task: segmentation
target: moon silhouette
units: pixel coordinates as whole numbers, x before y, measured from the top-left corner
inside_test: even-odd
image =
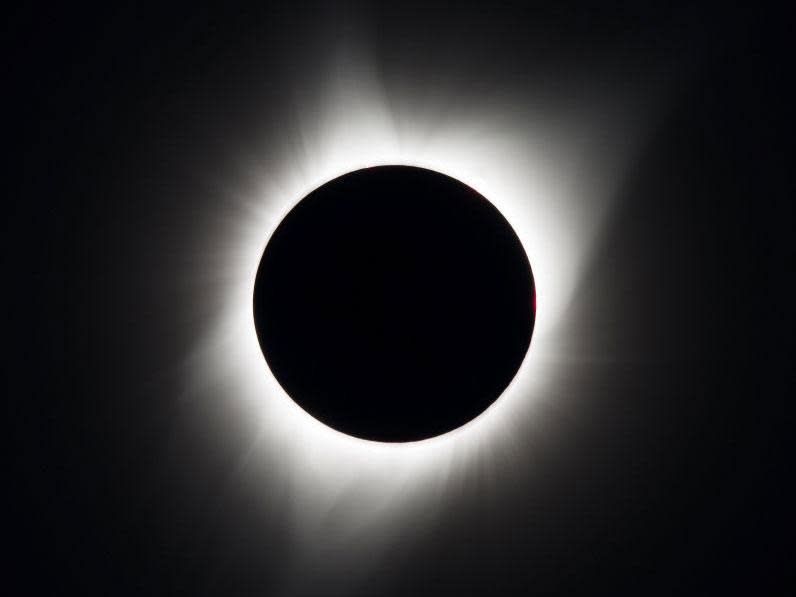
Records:
[[[270,370],[289,396],[309,414],[333,429],[358,438],[384,442],[410,442],[429,438],[454,430],[480,415],[501,395],[516,374],[529,348],[535,319],[535,287],[530,263],[520,240],[498,209],[472,188],[442,173],[410,166],[380,166],[347,173],[315,189],[293,207],[278,226],[266,246],[256,277],[253,304],[254,320],[259,342]]]

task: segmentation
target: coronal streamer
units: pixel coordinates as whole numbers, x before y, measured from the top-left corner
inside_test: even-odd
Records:
[[[258,439],[241,465],[250,478],[268,475],[270,486],[279,486],[289,496],[295,537],[310,553],[317,549],[311,538],[332,510],[340,533],[326,533],[328,543],[356,534],[369,538],[362,548],[386,539],[397,518],[433,506],[446,490],[477,474],[484,461],[508,458],[520,439],[531,433],[535,408],[551,396],[550,383],[560,362],[563,343],[561,322],[634,148],[645,132],[650,102],[642,109],[617,94],[585,106],[535,101],[533,92],[522,99],[511,96],[461,100],[456,89],[442,84],[424,96],[425,110],[414,111],[420,91],[397,88],[388,101],[384,84],[362,52],[339,52],[323,67],[326,74],[313,92],[301,93],[280,143],[250,148],[240,159],[252,188],[224,185],[195,254],[202,255],[211,247],[207,260],[220,276],[205,286],[204,300],[216,316],[191,361],[188,392],[198,395],[212,390],[238,402],[246,419],[259,427]],[[286,394],[267,367],[256,334],[251,305],[256,276],[265,245],[285,215],[312,190],[348,172],[378,165],[416,166],[443,173],[470,186],[492,202],[514,229],[532,263],[538,309],[531,346],[516,376],[497,401],[472,421],[443,435],[411,443],[381,443],[356,438],[330,428],[306,413]],[[639,117],[628,118],[635,105]]]

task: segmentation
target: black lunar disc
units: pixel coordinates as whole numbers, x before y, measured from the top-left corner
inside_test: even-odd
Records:
[[[309,414],[334,429],[355,437],[384,442],[404,442],[424,439],[451,431],[478,416],[500,396],[517,372],[529,346],[534,323],[534,284],[529,262],[520,241],[502,214],[478,192],[451,177],[426,169],[404,166],[382,166],[355,171],[336,178],[311,192],[286,215],[267,244],[257,275],[254,293],[254,318],[259,341],[268,365],[283,389]]]

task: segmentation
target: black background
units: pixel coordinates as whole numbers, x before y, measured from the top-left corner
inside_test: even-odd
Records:
[[[190,305],[190,290],[162,273],[175,270],[175,239],[201,233],[203,193],[194,173],[210,168],[228,172],[235,147],[254,134],[276,141],[285,131],[282,115],[295,99],[285,88],[318,75],[305,65],[354,31],[363,31],[384,71],[402,72],[406,86],[431,86],[440,72],[462,83],[463,95],[510,83],[530,87],[537,73],[551,86],[600,59],[614,65],[614,84],[644,71],[644,63],[676,55],[698,64],[627,179],[566,318],[574,354],[600,354],[560,380],[561,396],[579,395],[578,410],[551,413],[556,434],[533,442],[533,475],[520,458],[495,473],[502,489],[497,496],[462,489],[435,518],[424,520],[353,586],[324,582],[309,568],[300,592],[311,594],[626,594],[641,595],[781,594],[793,547],[787,490],[792,472],[788,442],[791,359],[789,301],[783,288],[792,275],[792,179],[790,123],[791,29],[785,16],[762,6],[741,9],[692,4],[655,10],[510,3],[290,5],[263,4],[253,9],[146,8],[112,3],[100,6],[39,7],[7,12],[3,25],[4,135],[8,188],[3,221],[6,424],[10,441],[5,482],[9,583],[21,594],[281,593],[287,533],[273,504],[264,513],[255,500],[224,485],[231,464],[246,447],[246,434],[219,405],[197,415],[179,399],[181,372],[173,369],[195,340],[190,324],[210,315],[197,310],[175,325],[172,305]],[[325,563],[345,578],[351,560],[331,555]],[[225,421],[224,433],[202,420]]]

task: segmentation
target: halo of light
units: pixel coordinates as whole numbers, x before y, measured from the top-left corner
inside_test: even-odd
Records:
[[[541,118],[532,109],[494,99],[478,106],[477,114],[465,106],[451,110],[442,90],[424,113],[410,113],[387,99],[373,70],[350,55],[326,88],[313,95],[322,98],[320,109],[297,105],[298,125],[288,131],[286,144],[269,148],[270,160],[255,176],[261,183],[256,193],[227,193],[204,240],[211,238],[217,251],[212,266],[221,276],[213,283],[214,299],[222,306],[191,362],[188,392],[199,393],[209,387],[237,398],[247,419],[255,420],[261,433],[242,463],[249,475],[261,475],[288,496],[297,538],[309,538],[332,510],[344,535],[388,526],[397,516],[434,504],[449,487],[456,486],[485,463],[511,454],[539,402],[549,398],[549,384],[559,356],[561,322],[608,209],[638,131],[626,131],[627,114],[618,108],[616,121],[583,108],[567,116]],[[453,432],[418,442],[391,444],[358,439],[328,428],[305,412],[281,388],[266,365],[255,333],[252,306],[255,276],[266,243],[285,214],[312,190],[347,172],[376,165],[412,165],[441,172],[474,188],[499,209],[519,236],[533,269],[537,296],[537,313],[532,344],[512,383],[483,414]],[[606,151],[606,133],[617,142]]]

